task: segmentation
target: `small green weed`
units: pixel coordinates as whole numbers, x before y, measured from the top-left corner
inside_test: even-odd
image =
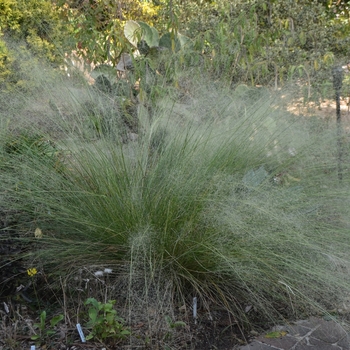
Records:
[[[166,315],[165,318],[167,324],[169,328],[164,337],[164,340],[171,340],[173,335],[173,331],[176,329],[182,328],[186,327],[186,323],[182,321],[174,321],[170,316]]]
[[[39,340],[43,341],[50,337],[56,333],[55,327],[59,322],[63,320],[64,316],[61,314],[53,317],[50,321],[50,325],[48,328],[46,324],[47,319],[47,315],[45,309],[40,315],[40,323],[35,323],[34,326],[35,329],[38,329],[38,334],[36,334],[32,336],[31,337],[32,340]]]
[[[169,316],[165,316],[165,319],[170,329],[172,329],[184,327],[186,326],[186,323],[182,321],[173,321]]]
[[[100,340],[98,341],[103,341],[109,338],[116,340],[119,339],[119,340],[124,339],[131,334],[129,330],[125,328],[124,324],[124,320],[118,316],[116,311],[113,307],[115,303],[115,300],[110,300],[106,303],[99,302],[94,298],[88,298],[85,303],[85,305],[90,305],[88,312],[89,317],[89,321],[87,325],[91,330],[90,334],[86,337],[86,341],[94,338]]]

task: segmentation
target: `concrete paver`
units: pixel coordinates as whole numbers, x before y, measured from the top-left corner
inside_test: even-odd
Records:
[[[290,325],[278,326],[271,331],[276,332],[280,332],[281,336],[279,337],[273,338],[266,337],[266,334],[259,336],[249,344],[240,347],[240,350],[350,350],[350,334],[338,323],[333,320],[328,321],[321,318],[313,317],[307,320],[302,320]]]

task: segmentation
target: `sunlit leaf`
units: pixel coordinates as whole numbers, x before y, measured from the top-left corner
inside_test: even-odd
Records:
[[[266,338],[279,338],[287,335],[287,332],[285,331],[274,331],[276,332],[271,332],[266,334],[265,337]]]
[[[43,234],[41,229],[37,227],[35,230],[34,234],[35,238],[42,238],[43,236]]]

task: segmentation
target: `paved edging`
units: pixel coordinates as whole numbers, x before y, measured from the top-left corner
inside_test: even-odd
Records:
[[[260,336],[253,340],[250,344],[240,347],[240,350],[350,350],[350,334],[348,334],[340,324],[332,320],[328,321],[321,318],[312,317],[312,318],[295,322],[294,324],[274,327],[272,332],[276,332],[275,337],[270,338],[265,336],[272,333],[269,333]]]

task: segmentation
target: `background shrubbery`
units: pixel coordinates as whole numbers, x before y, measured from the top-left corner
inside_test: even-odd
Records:
[[[348,14],[346,2],[303,1],[285,2],[270,0],[257,0],[228,2],[224,1],[190,1],[185,3],[178,0],[151,1],[151,2],[125,0],[120,2],[90,1],[53,2],[46,0],[17,1],[2,0],[0,18],[2,36],[1,53],[3,57],[1,68],[4,72],[11,71],[12,54],[6,48],[6,41],[17,39],[22,41],[32,52],[53,62],[61,62],[64,54],[74,49],[77,54],[92,62],[100,64],[106,62],[116,66],[122,52],[129,52],[133,49],[124,35],[123,29],[127,20],[141,20],[156,28],[162,34],[167,32],[184,34],[193,40],[192,50],[187,52],[181,64],[188,69],[192,66],[203,67],[215,79],[223,79],[232,85],[242,82],[252,85],[267,85],[278,87],[294,77],[314,87],[316,92],[321,93],[319,86],[328,76],[329,67],[344,56],[343,65],[348,54],[348,26],[346,21]]]

